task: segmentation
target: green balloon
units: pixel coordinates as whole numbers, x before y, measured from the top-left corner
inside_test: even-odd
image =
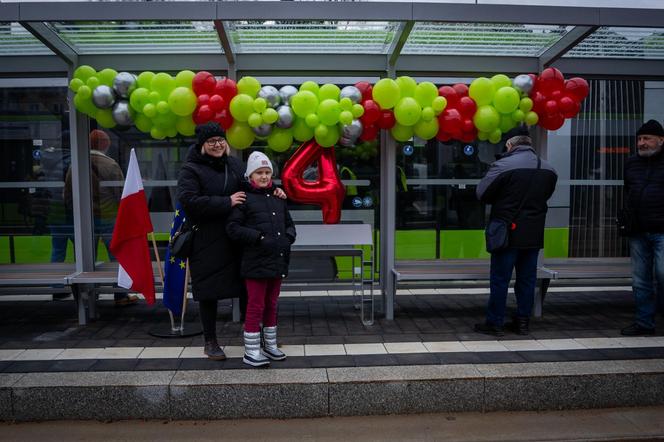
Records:
[[[357,103],[359,104],[354,104],[351,111],[353,115],[354,118],[360,118],[364,113],[364,108],[361,104]]]
[[[293,136],[295,140],[302,142],[310,140],[314,135],[314,129],[306,124],[305,120],[300,118],[295,118],[292,128],[293,132]]]
[[[446,98],[442,96],[437,96],[432,102],[431,107],[436,115],[440,114],[446,108],[447,104],[447,100]]]
[[[318,84],[316,82],[312,81],[306,81],[300,86],[299,91],[307,91],[311,92],[316,96],[318,96],[318,93],[320,88]]]
[[[430,82],[423,82],[418,84],[415,90],[415,98],[421,107],[431,106],[434,99],[438,97],[438,90],[434,84]]]
[[[490,133],[488,139],[490,143],[494,144],[498,144],[501,140],[502,136],[502,131],[501,133],[500,129],[496,129]]]
[[[75,107],[78,111],[93,117],[95,116],[98,110],[92,101],[91,96],[89,95],[85,96],[81,94],[80,89],[78,93],[74,96],[74,103]],[[88,87],[84,86],[82,87]]]
[[[294,94],[291,98],[291,106],[295,114],[300,117],[304,118],[308,115],[316,112],[319,103],[317,96],[313,92],[306,90],[302,90]]]
[[[534,103],[533,102],[529,97],[525,97],[520,100],[519,107],[519,109],[525,113],[531,111]]]
[[[158,92],[163,99],[166,99],[169,95],[176,87],[175,80],[170,74],[162,72],[157,74],[152,78],[150,87],[153,91]]]
[[[167,128],[166,131],[166,136],[171,138],[176,137],[178,132],[176,127],[174,126]]]
[[[117,75],[117,71],[114,70],[109,68],[106,68],[101,71],[96,75],[99,79],[101,84],[111,87],[113,87],[113,82],[115,78]]]
[[[183,117],[178,117],[176,123],[176,128],[179,133],[186,136],[193,136],[195,133],[196,124],[193,121],[191,116],[185,116]]]
[[[265,99],[261,97],[259,97],[254,99],[253,104],[253,108],[255,112],[261,113],[266,109],[267,105],[267,103]]]
[[[346,111],[351,111],[353,107],[354,103],[353,102],[350,98],[346,97],[345,97],[338,101],[342,109]]]
[[[534,111],[531,111],[527,112],[524,119],[525,123],[529,126],[532,126],[538,123],[539,120],[539,116]]]
[[[494,107],[502,114],[510,114],[515,111],[518,107],[520,102],[520,95],[518,91],[514,88],[510,86],[503,86],[495,92],[493,100]]]
[[[286,129],[275,127],[267,138],[268,147],[277,152],[284,152],[288,150],[292,146],[293,142],[293,133],[291,129]]]
[[[400,90],[400,97],[415,97],[415,91],[417,86],[417,82],[412,78],[408,76],[400,76],[395,80]]]
[[[332,126],[324,126],[328,129],[325,134],[319,136],[319,129],[321,126],[320,124],[315,131],[315,138],[317,143],[323,147],[330,147],[334,146],[337,142],[339,138],[339,130],[336,125]]]
[[[261,88],[261,85],[259,81],[253,77],[249,76],[245,76],[237,82],[238,94],[244,94],[248,95],[252,98],[256,97],[256,96]]]
[[[145,105],[150,103],[149,90],[145,88],[139,88],[134,90],[131,94],[129,98],[129,102],[131,107],[138,112],[142,112]]]
[[[425,140],[429,140],[435,137],[438,132],[439,128],[439,124],[437,119],[432,118],[432,119],[428,121],[422,120],[417,123],[413,126],[414,134],[420,138]]]
[[[492,102],[494,93],[494,84],[488,78],[484,77],[479,77],[471,82],[469,89],[469,95],[476,103],[478,107],[490,104]]]
[[[86,84],[91,90],[93,90],[101,84],[100,79],[96,76],[92,76],[87,79]]]
[[[114,128],[117,124],[113,118],[111,109],[101,109],[97,111],[95,118],[99,125],[105,128]]]
[[[90,77],[98,75],[95,69],[88,65],[82,65],[77,68],[74,72],[73,77],[74,78],[80,79],[81,81],[86,82]]]
[[[320,123],[320,120],[317,114],[312,113],[312,114],[307,115],[304,120],[307,126],[313,129],[317,127]]]
[[[348,125],[352,123],[353,118],[353,114],[349,111],[345,110],[339,114],[339,122],[344,125]]]
[[[375,84],[372,90],[372,96],[374,101],[379,104],[382,109],[392,109],[400,99],[400,90],[398,84],[393,80],[389,78],[383,78]]]
[[[229,108],[232,116],[236,120],[242,122],[246,122],[251,114],[254,112],[254,106],[253,108],[254,99],[247,94],[242,93],[237,95],[231,100]]]
[[[434,118],[435,114],[435,113],[432,107],[426,107],[422,109],[421,115],[421,119],[424,121],[430,121]]]
[[[171,128],[175,126],[176,122],[176,117],[173,113],[169,112],[162,114],[157,114],[152,120],[153,125],[165,131],[167,131]]]
[[[83,86],[80,86],[76,95],[81,97],[84,98],[90,98],[92,94],[92,90],[89,86],[85,85],[81,85]]]
[[[145,133],[149,133],[151,130],[153,126],[152,121],[145,115],[140,113],[135,116],[134,121],[135,124],[137,128],[141,131]]]
[[[142,112],[144,115],[150,118],[154,118],[157,114],[157,109],[155,105],[151,103],[148,103],[143,107]]]
[[[319,117],[322,124],[329,126],[337,124],[339,120],[339,116],[341,111],[341,108],[337,100],[332,99],[324,99],[319,105],[317,111]]]
[[[168,103],[173,112],[174,113],[179,116],[187,116],[193,113],[197,105],[197,99],[192,90],[186,87],[181,86],[175,88],[170,94],[168,98]]]
[[[178,73],[175,78],[176,86],[179,87],[185,87],[191,90],[193,78],[195,77],[195,73],[189,70],[183,70]]]
[[[137,79],[137,83],[138,87],[142,87],[148,89],[150,89],[151,85],[151,82],[155,75],[153,72],[149,71],[145,71],[138,75]]]
[[[473,122],[476,128],[480,131],[491,132],[497,128],[500,122],[500,115],[493,106],[489,105],[483,105],[478,108],[473,118]]]
[[[247,124],[243,122],[235,121],[231,127],[226,131],[226,136],[227,140],[232,147],[239,150],[244,149],[250,146],[253,142],[255,138],[255,134]]]
[[[513,120],[517,122],[521,122],[523,121],[525,117],[525,114],[522,110],[518,109],[512,113],[511,116]]]
[[[318,97],[321,102],[327,99],[338,101],[340,95],[340,91],[339,87],[334,84],[327,83],[320,87],[318,93]]]
[[[503,134],[504,133],[505,133],[512,129],[512,128],[516,126],[516,122],[512,119],[511,114],[503,114],[500,118],[499,128]]]
[[[394,109],[394,116],[398,123],[404,126],[412,126],[420,120],[422,110],[420,104],[415,98],[409,97],[404,97],[399,100]]]
[[[478,139],[481,141],[487,141],[489,138],[489,133],[481,131],[479,131],[478,134]]]
[[[157,103],[156,108],[158,113],[161,114],[166,114],[170,112],[171,112],[171,110],[169,104],[165,101],[161,101]]]
[[[85,84],[81,79],[77,78],[73,78],[70,82],[69,85],[69,87],[73,92],[77,92],[81,86],[83,86]]]
[[[395,140],[402,142],[406,142],[412,138],[414,134],[413,127],[411,126],[405,126],[397,123],[391,128],[391,133]]]
[[[320,137],[322,138],[326,136],[328,136],[327,135],[329,131],[329,127],[323,124],[319,124],[314,130],[314,134],[317,139]]]
[[[493,84],[496,91],[503,87],[510,86],[512,85],[512,82],[509,77],[503,74],[497,74],[492,77],[491,76],[491,81]]]
[[[153,127],[150,131],[151,137],[155,139],[161,140],[167,137],[165,131],[159,128],[155,127]]]
[[[264,122],[268,124],[272,124],[276,122],[277,121],[279,116],[277,111],[275,109],[271,108],[266,108],[262,114],[262,118]]]
[[[256,112],[252,112],[249,116],[247,120],[248,125],[252,128],[254,128],[258,127],[263,124],[263,120],[262,115]]]

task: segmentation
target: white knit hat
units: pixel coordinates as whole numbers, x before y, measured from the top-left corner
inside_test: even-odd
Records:
[[[245,177],[249,178],[253,172],[260,168],[269,168],[273,172],[272,164],[268,157],[264,153],[257,151],[253,151],[250,155],[247,162],[247,167]]]

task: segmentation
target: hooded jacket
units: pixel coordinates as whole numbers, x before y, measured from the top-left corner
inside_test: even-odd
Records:
[[[511,151],[501,154],[498,160],[491,165],[489,170],[477,187],[476,194],[481,201],[491,205],[490,218],[502,220],[512,224],[512,228],[509,233],[509,248],[542,248],[544,241],[544,231],[546,215],[548,209],[547,202],[553,193],[557,182],[557,174],[555,170],[547,161],[541,160],[541,167],[537,170],[538,156],[531,146],[521,145],[514,147]],[[522,208],[518,210],[525,193],[526,192]]]
[[[245,278],[257,279],[270,278],[285,278],[288,274],[288,268],[290,257],[290,248],[296,237],[296,232],[294,224],[288,210],[286,201],[273,195],[274,187],[258,188],[245,183],[247,198],[244,204],[234,207],[228,219],[226,229],[229,236],[240,243],[243,249],[241,264],[241,276]]]
[[[628,158],[625,164],[624,175],[624,188],[626,204],[632,214],[634,222],[633,231],[637,233],[659,233],[664,232],[664,150],[651,157],[642,157],[637,154]]]
[[[238,159],[225,155],[220,158],[214,158],[200,153],[200,146],[196,144],[191,146],[187,155],[187,159],[178,175],[177,199],[183,206],[187,222],[197,225],[198,229],[194,235],[193,252],[189,259],[194,299],[201,300],[231,298],[240,296],[244,291],[244,285],[241,280],[239,272],[240,250],[228,238],[225,228],[227,218],[231,212],[231,195],[241,189],[243,165]]]

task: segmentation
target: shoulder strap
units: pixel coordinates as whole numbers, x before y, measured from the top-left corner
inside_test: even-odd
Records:
[[[541,166],[541,160],[539,156],[537,156],[537,168],[533,170],[533,171],[530,175],[530,176],[526,190],[522,196],[519,206],[516,211],[513,217],[514,220],[518,215],[520,212],[525,202],[527,196],[529,195],[533,179],[538,170],[540,170]]]

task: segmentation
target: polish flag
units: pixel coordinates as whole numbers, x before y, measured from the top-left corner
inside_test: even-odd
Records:
[[[110,247],[112,253],[119,263],[118,276],[118,286],[143,294],[148,304],[153,304],[155,300],[154,280],[152,262],[147,239],[147,234],[153,231],[135,150],[132,148],[121,200],[119,206]]]

